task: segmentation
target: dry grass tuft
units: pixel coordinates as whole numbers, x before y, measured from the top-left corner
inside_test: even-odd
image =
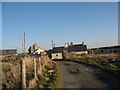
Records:
[[[13,55],[11,56],[6,56],[2,58],[2,73],[3,71],[2,75],[2,79],[3,83],[2,81],[3,88],[21,88],[21,66],[20,64],[21,60],[24,60],[26,64],[26,81],[27,87],[34,87],[36,82],[35,83],[36,78],[34,76],[34,65],[33,60],[34,62],[33,58],[37,59],[36,60],[36,64],[37,72],[38,72],[37,74],[38,78],[41,78],[42,77],[42,73],[44,70],[44,66],[42,69],[40,68],[39,57],[37,56],[31,56],[25,55],[27,56],[22,55],[18,55],[18,56]],[[42,63],[43,65],[44,63],[44,62],[46,59],[46,57],[42,56],[44,57],[40,58],[40,60]]]
[[[94,66],[96,66],[107,71],[112,73],[118,76],[120,75],[120,57],[118,53],[109,53],[107,54],[92,54],[84,55],[79,57],[71,58],[73,60],[78,60],[76,61],[84,63]]]

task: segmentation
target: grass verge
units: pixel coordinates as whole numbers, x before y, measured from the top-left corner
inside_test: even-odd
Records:
[[[120,57],[109,58],[107,57],[91,57],[93,58],[87,57],[84,57],[80,58],[73,58],[68,60],[78,62],[85,64],[98,68],[99,68],[105,71],[109,72],[114,75],[120,78]]]
[[[42,76],[41,79],[37,81],[37,88],[60,88],[60,71],[58,66],[57,63],[56,63],[53,61],[52,61],[48,63],[49,64],[45,66],[45,71],[44,71]]]

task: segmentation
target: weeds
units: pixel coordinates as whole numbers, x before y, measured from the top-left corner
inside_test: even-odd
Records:
[[[58,67],[56,63],[52,61],[53,62],[49,62],[49,64],[45,66],[45,70],[43,74],[43,75],[40,80],[37,81],[38,86],[36,87],[43,88],[58,88],[60,84],[59,85],[60,81],[60,76],[59,78],[60,74]]]
[[[83,56],[79,58],[74,58],[70,60],[76,61],[87,64],[98,67],[102,69],[112,73],[118,76],[120,75],[120,56],[117,55],[119,54],[101,54],[103,55],[99,54],[101,55],[97,54],[99,55],[89,55]]]

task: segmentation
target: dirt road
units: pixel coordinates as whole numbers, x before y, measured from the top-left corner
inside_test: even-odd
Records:
[[[86,65],[79,63],[72,62],[68,61],[64,61],[65,60],[61,61],[56,61],[58,64],[60,68],[61,72],[61,88],[118,88],[119,86],[119,82],[117,78],[118,77],[115,77],[99,69],[94,68],[87,65]]]

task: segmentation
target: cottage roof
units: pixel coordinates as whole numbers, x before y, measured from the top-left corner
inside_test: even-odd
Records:
[[[87,51],[87,46],[86,45],[78,44],[77,45],[69,46],[68,48],[68,52],[69,52],[76,51],[74,52],[83,51]]]
[[[37,43],[36,43],[33,44],[34,50],[41,48],[40,47]]]
[[[9,50],[18,50],[16,49],[4,49],[0,51]]]
[[[62,52],[64,48],[65,47],[53,47],[52,53],[62,53]]]
[[[100,49],[109,49],[116,48],[120,48],[120,45],[116,46],[112,46],[106,47],[100,47]]]
[[[74,52],[83,51],[87,51],[87,46],[82,44],[76,44],[78,45],[74,45],[66,47],[54,47],[52,51],[52,53],[62,53],[63,50],[68,50],[68,52],[76,51]]]

